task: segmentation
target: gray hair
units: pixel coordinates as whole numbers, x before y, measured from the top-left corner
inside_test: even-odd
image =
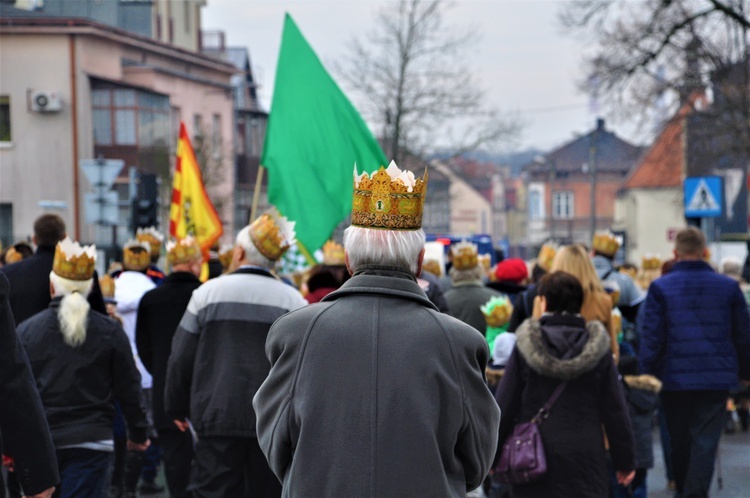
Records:
[[[459,270],[454,267],[451,268],[450,272],[451,282],[454,284],[473,282],[478,282],[482,283],[485,275],[482,265],[478,265],[472,268],[464,270]]]
[[[270,270],[274,268],[275,262],[262,255],[253,242],[250,235],[250,227],[249,225],[240,230],[236,238],[236,244],[243,248],[245,252],[245,258],[249,264],[259,266]]]
[[[732,256],[727,256],[722,258],[719,265],[720,269],[720,273],[736,280],[741,280],[742,270],[742,263],[738,257]]]
[[[371,229],[361,227],[351,226],[345,230],[343,242],[348,258],[349,267],[353,272],[365,265],[392,266],[416,275],[418,267],[418,259],[425,243],[425,235],[423,230],[393,230]]]
[[[86,337],[86,324],[90,305],[86,299],[93,286],[93,279],[81,281],[66,279],[51,271],[50,281],[54,289],[55,296],[63,296],[57,313],[60,327],[65,343],[72,347],[76,347],[84,342]]]

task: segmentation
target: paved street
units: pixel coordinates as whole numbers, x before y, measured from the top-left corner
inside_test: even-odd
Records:
[[[711,496],[715,497],[738,498],[745,498],[750,497],[750,432],[737,432],[733,434],[723,434],[720,446],[720,462],[717,461],[711,492]],[[667,482],[663,462],[660,440],[658,430],[654,430],[654,445],[655,467],[648,472],[648,498],[672,498],[673,493],[667,489]],[[723,477],[723,487],[719,490],[718,481],[719,476]]]

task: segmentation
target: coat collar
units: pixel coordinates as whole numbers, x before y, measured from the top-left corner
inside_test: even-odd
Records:
[[[189,282],[193,283],[195,282],[200,283],[200,280],[196,276],[189,272],[185,271],[180,271],[171,273],[165,277],[163,283],[185,283]]]
[[[525,321],[517,331],[517,348],[532,369],[542,375],[565,381],[571,380],[593,369],[605,354],[610,351],[610,339],[603,325],[597,321],[589,322],[586,326],[589,337],[579,356],[566,360],[559,359],[550,354],[543,340],[540,320],[531,318]]]
[[[437,307],[428,299],[425,293],[417,283],[413,275],[402,271],[387,267],[377,267],[373,266],[360,269],[337,290],[329,294],[322,299],[323,302],[333,301],[348,295],[360,295],[364,294],[390,296],[396,296],[411,300],[439,312]]]
[[[677,271],[685,270],[690,271],[709,271],[714,273],[713,269],[709,264],[704,261],[700,260],[686,260],[684,261],[678,261],[673,267],[672,272]]]

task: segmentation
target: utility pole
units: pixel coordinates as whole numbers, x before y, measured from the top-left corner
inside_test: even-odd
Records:
[[[593,238],[596,232],[596,183],[597,161],[598,135],[600,128],[603,128],[603,119],[597,118],[596,127],[592,133],[590,139],[589,155],[590,175],[590,234],[589,241],[593,240]]]

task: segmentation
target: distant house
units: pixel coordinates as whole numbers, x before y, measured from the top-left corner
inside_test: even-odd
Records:
[[[430,163],[430,171],[434,171],[447,179],[448,191],[448,203],[438,198],[430,199],[431,207],[436,202],[442,202],[443,206],[447,206],[449,216],[448,233],[455,235],[492,234],[493,220],[493,212],[491,202],[460,175],[442,161],[435,160]],[[427,196],[428,200],[433,195],[431,181],[431,177]],[[445,207],[441,207],[441,211],[445,213]],[[425,211],[429,208],[426,204]]]
[[[643,255],[658,256],[663,259],[670,259],[674,243],[674,236],[679,229],[685,226],[682,186],[685,174],[686,154],[685,155],[686,119],[690,112],[691,106],[686,104],[664,127],[654,143],[635,166],[623,183],[617,198],[614,227],[626,233],[626,259],[640,266]]]
[[[536,249],[549,239],[564,243],[583,243],[590,246],[592,230],[610,228],[614,220],[615,196],[625,177],[641,155],[642,149],[625,141],[606,129],[604,120],[598,119],[596,128],[589,133],[550,152],[545,157],[522,167],[528,179],[527,195],[528,207],[527,238],[529,249]],[[592,199],[592,187],[595,194]]]

